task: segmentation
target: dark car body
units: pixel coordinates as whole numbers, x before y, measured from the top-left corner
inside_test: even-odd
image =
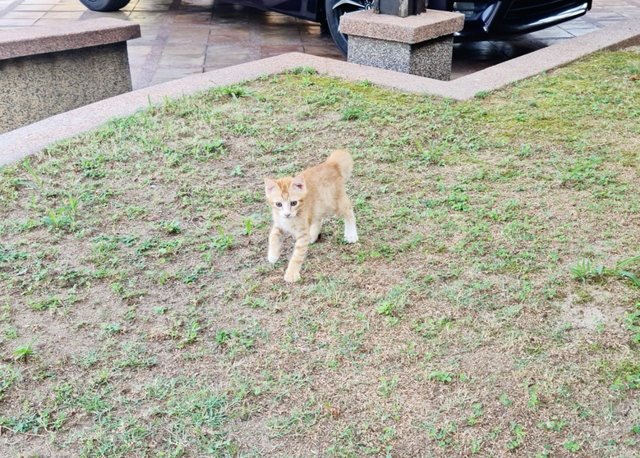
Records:
[[[430,0],[427,8],[441,10],[462,12],[465,16],[465,27],[459,35],[464,37],[483,38],[509,36],[536,31],[584,15],[591,7],[592,0],[502,0],[474,1]],[[282,13],[300,18],[323,23],[326,19],[325,2],[321,0],[224,0],[231,2]]]
[[[515,35],[536,31],[583,15],[591,8],[592,0],[488,0],[474,1],[428,0],[428,9],[459,12],[465,14],[465,22],[463,30],[455,35],[459,38],[479,39],[509,37]],[[326,24],[333,39],[343,53],[347,53],[347,36],[341,33],[339,27],[340,19],[343,14],[374,7],[375,0],[223,0],[229,2],[259,8]],[[114,11],[125,6],[130,0],[79,0],[88,8],[97,11]]]

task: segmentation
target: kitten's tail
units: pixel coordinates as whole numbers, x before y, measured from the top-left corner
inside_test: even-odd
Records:
[[[334,150],[327,159],[326,162],[330,164],[332,163],[336,164],[340,173],[345,181],[349,180],[352,172],[353,166],[353,161],[351,155],[345,150]]]

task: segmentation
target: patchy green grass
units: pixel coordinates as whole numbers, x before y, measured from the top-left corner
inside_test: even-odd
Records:
[[[0,170],[0,456],[458,456],[637,456],[640,452],[640,284],[640,55],[630,51],[600,54],[557,71],[463,103],[410,95],[324,77],[305,69],[162,104],[51,148],[36,156]],[[320,242],[311,247],[299,285],[284,284],[284,260],[273,267],[265,261],[270,215],[263,201],[262,177],[294,173],[318,162],[337,147],[351,150],[355,159],[354,177],[348,186],[356,211],[361,241],[354,245],[341,244],[341,223],[327,222]]]

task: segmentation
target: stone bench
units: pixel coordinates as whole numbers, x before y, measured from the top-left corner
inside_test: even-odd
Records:
[[[42,119],[132,90],[126,43],[127,40],[140,37],[140,26],[127,21],[109,18],[77,21],[50,27],[27,27],[0,31],[0,133],[5,132]]]

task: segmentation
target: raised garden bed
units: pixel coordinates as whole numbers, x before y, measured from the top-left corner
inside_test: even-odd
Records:
[[[410,95],[323,77],[304,69],[179,100],[112,123],[0,171],[0,455],[171,456],[231,455],[252,456],[412,456],[523,455],[632,456],[638,453],[640,366],[638,362],[640,290],[637,286],[640,213],[638,119],[640,56],[636,51],[601,53],[571,66],[465,102]],[[311,248],[299,285],[283,283],[283,261],[272,268],[265,260],[269,213],[263,201],[262,177],[296,173],[337,147],[349,148],[356,160],[350,190],[359,224],[360,243],[341,245],[341,224],[327,224],[320,243]]]

